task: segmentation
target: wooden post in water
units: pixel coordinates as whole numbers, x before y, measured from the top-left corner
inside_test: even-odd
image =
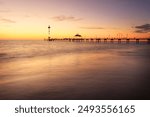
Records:
[[[101,40],[102,39],[98,38],[98,42],[101,42]]]
[[[94,39],[93,38],[90,39],[93,43]]]
[[[104,39],[104,43],[107,43],[107,39]]]
[[[88,40],[90,39],[86,39],[86,42],[90,41]]]
[[[150,44],[150,37],[148,40],[147,38],[147,43]]]
[[[114,39],[111,39],[111,43],[115,42],[114,41]]]
[[[126,39],[126,43],[129,43],[130,41],[130,39]]]
[[[97,37],[96,42],[99,42],[101,40],[98,38]]]
[[[121,39],[118,39],[118,43],[121,43]]]
[[[137,40],[136,38],[136,42],[138,45],[140,40],[138,38]]]

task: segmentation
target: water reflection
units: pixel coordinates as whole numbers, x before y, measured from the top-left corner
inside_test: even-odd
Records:
[[[45,56],[39,56],[28,58],[19,58],[8,61],[2,61],[0,68],[0,99],[149,99],[150,97],[148,94],[149,90],[148,82],[150,77],[149,70],[149,55],[144,51],[149,49],[149,47],[139,47],[134,46],[118,49],[105,49],[104,51],[100,51],[95,49],[93,51],[73,51],[62,53],[56,54],[52,56],[51,55]],[[78,50],[78,48],[74,49]]]

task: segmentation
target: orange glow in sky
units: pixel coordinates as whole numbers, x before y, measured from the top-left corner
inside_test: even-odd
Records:
[[[0,39],[34,39],[41,40],[48,37],[48,25],[52,26],[51,31],[51,38],[61,38],[68,37],[72,38],[76,34],[78,33],[82,35],[82,37],[88,38],[89,37],[93,38],[97,37],[117,37],[120,33],[122,37],[139,37],[141,38],[150,36],[150,17],[149,13],[150,9],[149,4],[150,6],[150,0],[0,0]]]

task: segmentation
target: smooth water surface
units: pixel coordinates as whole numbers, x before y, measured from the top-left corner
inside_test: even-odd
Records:
[[[150,45],[146,44],[136,44],[132,43],[128,44],[95,43],[89,42],[62,42],[32,41],[0,41],[0,99],[150,99],[150,85],[149,87],[150,79]]]

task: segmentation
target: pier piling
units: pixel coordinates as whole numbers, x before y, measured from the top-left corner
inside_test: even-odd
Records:
[[[118,43],[121,43],[121,39],[118,39]]]
[[[111,43],[115,42],[114,41],[114,39],[111,39]]]
[[[126,43],[129,43],[130,41],[130,39],[126,39]]]
[[[136,42],[138,45],[140,40],[138,38],[137,40],[136,38]]]
[[[150,44],[150,39],[147,39],[147,43]]]
[[[104,39],[104,43],[107,43],[107,39]]]
[[[105,39],[99,38],[94,39],[96,38],[63,38],[59,39],[55,38],[50,38],[52,37],[48,36],[48,39],[44,39],[44,40],[51,41],[58,41],[56,40],[60,41],[64,41],[75,42],[96,42],[100,43],[98,42],[102,43],[100,42],[108,43],[106,42],[111,43],[118,42],[119,44],[125,41],[127,44],[131,42],[129,41],[132,41],[136,43],[137,44],[141,43],[139,42],[144,42],[150,44],[150,38],[146,39],[135,39],[137,38],[131,39],[133,38],[124,39],[118,38],[120,39],[110,38],[112,39],[104,38]]]

